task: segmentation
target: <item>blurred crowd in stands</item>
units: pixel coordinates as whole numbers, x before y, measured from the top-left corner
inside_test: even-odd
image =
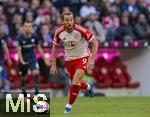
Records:
[[[43,42],[43,46],[48,46],[50,42],[52,42],[55,30],[61,25],[61,19],[60,17],[62,12],[70,10],[75,14],[75,23],[80,24],[86,27],[91,30],[97,39],[101,42],[106,41],[110,41],[114,40],[121,41],[142,40],[150,40],[150,0],[0,0],[0,25],[3,25],[4,32],[8,40],[8,42],[15,41],[17,36],[21,33],[22,29],[22,25],[24,21],[29,21],[33,22],[33,27],[39,38]]]

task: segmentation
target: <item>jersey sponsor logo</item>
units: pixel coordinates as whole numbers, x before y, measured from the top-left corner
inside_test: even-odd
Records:
[[[22,41],[23,44],[27,43],[25,42],[27,41]]]
[[[78,39],[79,34],[78,36],[78,34],[74,34],[74,38],[77,39]]]
[[[24,45],[21,47],[26,48],[31,48],[35,46],[35,44],[27,44],[29,45]]]

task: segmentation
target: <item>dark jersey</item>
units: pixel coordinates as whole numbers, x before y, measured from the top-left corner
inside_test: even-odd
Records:
[[[24,34],[22,34],[18,37],[17,41],[18,39],[18,45],[21,47],[23,59],[25,62],[29,62],[33,60],[33,59],[37,59],[36,58],[34,50],[35,46],[39,43],[37,36],[34,34],[31,35],[31,37],[25,37]]]
[[[2,37],[0,40],[0,62],[4,61],[4,56],[3,45],[5,42],[5,41]]]

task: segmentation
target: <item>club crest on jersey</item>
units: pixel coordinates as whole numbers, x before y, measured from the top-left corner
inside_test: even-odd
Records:
[[[32,43],[36,41],[35,40],[33,37],[31,40]]]
[[[77,39],[78,38],[78,34],[74,34],[74,38]]]
[[[1,41],[3,45],[5,43],[3,39]]]
[[[21,42],[24,44],[27,42],[25,41]]]

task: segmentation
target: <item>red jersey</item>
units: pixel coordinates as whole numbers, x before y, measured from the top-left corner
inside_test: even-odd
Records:
[[[92,33],[85,28],[79,25],[75,24],[74,27],[73,31],[72,32],[68,32],[66,31],[64,26],[62,26],[56,30],[53,43],[57,45],[58,45],[60,41],[62,42],[65,50],[65,60],[68,61],[77,59],[85,57],[90,56],[90,52],[87,46],[87,42],[92,40],[94,37]]]

